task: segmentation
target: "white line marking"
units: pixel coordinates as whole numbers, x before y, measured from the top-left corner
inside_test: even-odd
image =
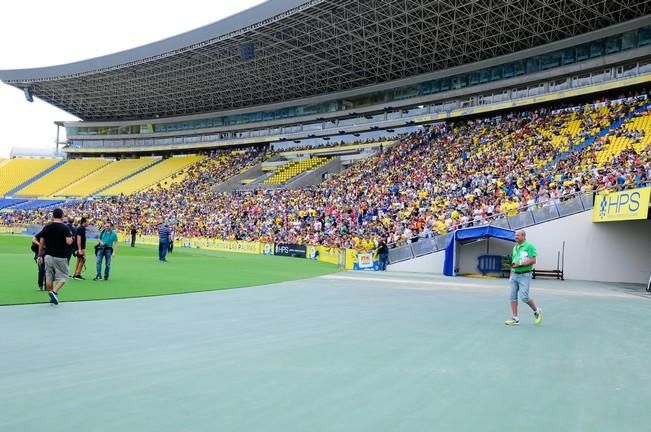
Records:
[[[342,280],[370,282],[393,284],[392,289],[407,290],[430,291],[427,287],[435,287],[450,291],[458,291],[458,288],[464,288],[471,291],[484,290],[500,291],[508,294],[509,287],[507,282],[502,285],[488,284],[481,284],[451,281],[447,282],[427,280],[419,280],[400,278],[338,275],[327,275],[321,277],[321,279],[336,280]],[[607,291],[599,288],[600,292],[592,291],[593,292],[565,290],[556,288],[534,287],[544,293],[565,296],[590,297],[615,298],[630,299],[638,296],[632,294]],[[410,287],[405,285],[420,285],[420,287]]]

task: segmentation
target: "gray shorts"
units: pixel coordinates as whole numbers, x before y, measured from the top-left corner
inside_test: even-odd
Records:
[[[532,276],[531,272],[521,273],[517,273],[512,271],[511,274],[510,283],[511,287],[510,296],[512,302],[517,302],[519,294],[521,301],[526,303],[529,299],[529,294]]]
[[[54,257],[46,255],[44,259],[45,267],[46,281],[49,282],[55,281],[59,282],[63,282],[67,281],[68,275],[68,262],[66,258],[62,258]]]

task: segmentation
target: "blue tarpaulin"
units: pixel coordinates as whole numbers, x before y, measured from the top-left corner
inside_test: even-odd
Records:
[[[454,235],[449,237],[447,245],[446,243],[443,274],[447,276],[455,276],[455,265],[457,249],[456,242],[464,242],[487,238],[495,238],[512,241],[515,241],[515,231],[492,226],[483,226],[479,227],[467,228],[455,231]]]

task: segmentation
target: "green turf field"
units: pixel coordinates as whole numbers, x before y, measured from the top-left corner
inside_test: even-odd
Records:
[[[91,281],[95,274],[95,261],[91,251],[95,241],[89,241],[88,249],[91,254],[84,273],[85,281],[69,280],[62,289],[60,296],[62,302],[71,301],[136,297],[225,289],[267,284],[313,277],[339,271],[337,266],[315,261],[294,258],[217,252],[204,250],[176,248],[166,264],[159,262],[157,248],[152,246],[139,246],[135,248],[120,245],[112,262],[110,281]],[[0,305],[48,302],[46,293],[38,291],[36,266],[33,260],[33,253],[29,250],[30,238],[25,236],[0,235],[0,272],[3,276],[0,291]]]

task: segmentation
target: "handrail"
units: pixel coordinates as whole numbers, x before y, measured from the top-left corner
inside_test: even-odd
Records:
[[[518,213],[510,216],[508,215],[512,210],[496,214],[482,220],[482,223],[477,224],[473,221],[469,221],[467,225],[451,230],[444,234],[441,234],[426,238],[415,236],[408,240],[388,244],[390,250],[389,259],[389,263],[393,263],[411,259],[425,254],[418,254],[414,253],[414,244],[424,240],[433,242],[433,249],[428,253],[440,251],[444,248],[436,248],[436,239],[440,237],[447,237],[458,229],[469,227],[491,225],[500,226],[510,229],[520,229],[529,226],[535,225],[592,209],[594,202],[594,196],[599,193],[617,192],[617,191],[633,189],[642,187],[651,186],[651,178],[631,184],[613,187],[601,190],[581,191],[559,197],[558,200],[554,199],[549,200],[553,205],[544,205],[524,206],[517,208]],[[546,218],[537,220],[532,211],[545,208],[554,209]],[[517,224],[511,224],[511,219],[521,216],[528,213],[531,215],[531,223]],[[398,252],[408,248],[410,256],[406,256],[402,259],[392,261],[391,256],[392,250],[394,255]],[[570,206],[558,208],[560,203],[568,203],[570,202],[578,202],[581,206],[575,210],[570,209],[567,211]],[[590,204],[586,205],[583,197],[589,197]],[[506,221],[506,226],[503,225],[502,221]]]

